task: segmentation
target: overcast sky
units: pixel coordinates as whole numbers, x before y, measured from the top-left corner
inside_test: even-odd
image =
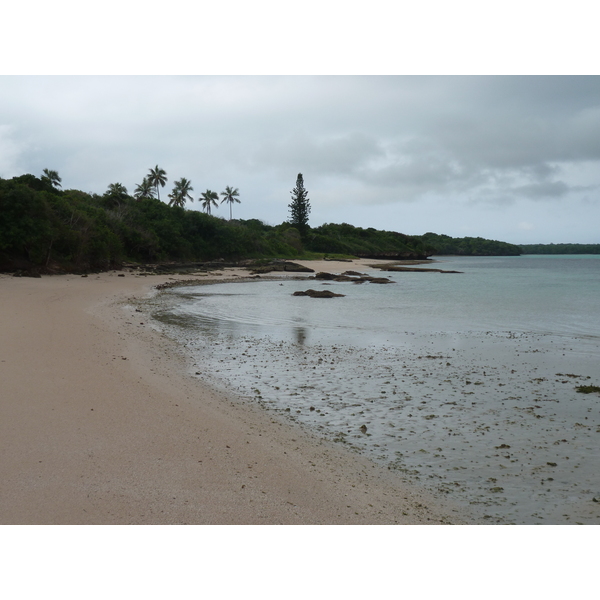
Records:
[[[59,171],[64,187],[102,194],[110,183],[123,183],[131,193],[153,166],[158,165],[167,171],[168,182],[160,197],[166,199],[174,181],[184,176],[192,181],[194,201],[187,208],[200,210],[199,196],[207,188],[221,193],[227,185],[239,188],[241,204],[234,206],[234,217],[260,219],[271,225],[288,219],[290,195],[298,173],[303,173],[312,209],[310,225],[332,222],[417,234],[429,231],[456,236],[478,236],[518,243],[600,242],[600,77],[507,76],[1,76],[0,81],[0,177],[8,178],[25,173],[40,175],[45,167]],[[213,213],[228,218],[225,204]]]

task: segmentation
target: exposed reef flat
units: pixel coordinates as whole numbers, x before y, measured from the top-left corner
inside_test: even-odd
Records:
[[[387,264],[372,264],[367,266],[384,271],[399,272],[413,272],[436,273],[450,273],[459,274],[463,272],[452,270],[445,270],[434,268],[423,268],[407,266],[403,264],[395,263],[389,263]]]

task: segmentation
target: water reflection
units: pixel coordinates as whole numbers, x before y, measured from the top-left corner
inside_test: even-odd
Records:
[[[176,326],[184,331],[195,331],[202,336],[213,340],[221,337],[232,338],[241,338],[247,335],[277,339],[287,342],[294,342],[302,347],[309,342],[309,329],[306,325],[284,324],[273,324],[261,326],[255,323],[244,323],[233,320],[213,317],[198,314],[180,313],[173,308],[166,310],[158,310],[153,313],[153,318],[166,325]],[[295,318],[294,321],[303,321],[303,319]]]
[[[308,332],[308,328],[301,326],[297,326],[299,327],[295,327],[293,331],[295,340],[298,345],[304,345],[307,340]]]

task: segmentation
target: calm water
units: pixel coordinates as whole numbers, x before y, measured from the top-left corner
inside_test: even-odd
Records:
[[[255,402],[282,413],[327,438],[366,454],[401,474],[472,508],[474,516],[501,523],[600,523],[600,455],[600,395],[576,393],[576,385],[600,384],[600,256],[526,256],[479,258],[443,257],[434,267],[464,272],[460,274],[363,272],[389,276],[395,283],[383,285],[290,280],[176,288],[163,295],[154,316],[187,347],[195,362],[194,372]],[[294,290],[331,289],[346,296],[327,300],[292,296]]]

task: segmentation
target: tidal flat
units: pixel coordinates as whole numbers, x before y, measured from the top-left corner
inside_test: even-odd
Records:
[[[599,383],[600,338],[564,329],[560,331],[491,328],[466,329],[430,327],[386,327],[384,315],[380,331],[366,318],[369,335],[348,333],[339,314],[350,309],[346,298],[320,299],[296,298],[290,301],[310,303],[310,315],[300,306],[283,321],[277,316],[288,310],[292,291],[303,286],[290,281],[257,283],[257,314],[248,305],[248,292],[230,293],[226,283],[211,291],[177,288],[154,299],[153,313],[165,331],[185,345],[192,373],[215,386],[235,393],[241,402],[254,402],[334,443],[368,456],[399,476],[465,506],[475,519],[500,524],[596,524],[600,522],[600,480],[599,476],[600,394],[578,394],[577,387]],[[419,287],[423,279],[448,278],[462,275],[411,275],[411,285]],[[351,284],[335,284],[334,289],[352,295]],[[248,306],[245,314],[235,302],[244,297]],[[365,283],[356,294],[370,295]],[[375,301],[364,310],[378,311]],[[385,295],[394,294],[391,286],[385,286]],[[226,314],[237,311],[236,317],[225,318]],[[191,304],[202,309],[186,310]]]

